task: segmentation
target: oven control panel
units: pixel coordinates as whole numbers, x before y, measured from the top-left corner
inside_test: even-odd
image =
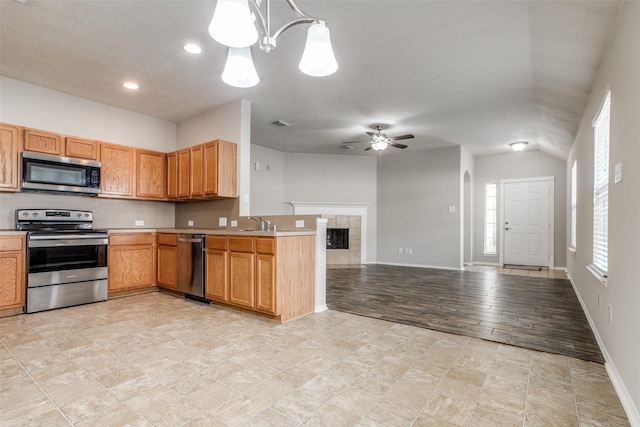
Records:
[[[91,211],[69,210],[54,210],[32,209],[20,209],[16,211],[16,217],[17,221],[31,221],[35,220],[44,222],[49,221],[53,221],[58,222],[62,221],[77,222],[93,222],[93,215]]]

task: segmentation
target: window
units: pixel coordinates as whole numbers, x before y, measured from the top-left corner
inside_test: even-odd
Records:
[[[601,276],[606,277],[608,266],[608,196],[609,174],[609,150],[610,128],[610,91],[605,96],[602,107],[593,122],[594,134],[594,190],[593,213],[593,256],[592,265]]]
[[[577,161],[574,161],[571,172],[571,210],[570,249],[574,251],[576,250],[577,238],[577,172]]]
[[[497,183],[486,184],[485,193],[485,224],[484,247],[484,255],[493,255],[497,254],[497,202]]]

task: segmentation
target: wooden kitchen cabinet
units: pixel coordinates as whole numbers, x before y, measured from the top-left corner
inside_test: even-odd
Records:
[[[169,289],[177,290],[177,234],[169,233],[159,233],[157,236],[157,277],[156,281],[159,286]]]
[[[0,316],[14,314],[23,312],[25,304],[25,261],[26,257],[25,250],[25,236],[0,236]]]
[[[254,268],[255,264],[254,241],[254,237],[236,236],[228,236],[229,252],[229,302],[233,304],[248,308],[255,308],[255,272]]]
[[[19,154],[21,147],[21,129],[18,127],[0,123],[0,191],[19,191],[19,172],[20,168],[19,163],[20,161]]]
[[[275,245],[275,238],[267,237],[256,237],[256,309],[262,312],[275,315],[277,311],[276,278]]]
[[[165,199],[166,164],[165,153],[147,150],[138,149],[136,152],[136,197],[148,199]]]
[[[109,235],[108,264],[108,284],[109,292],[137,289],[154,286],[154,254],[153,233],[121,233]]]
[[[206,236],[205,266],[205,297],[218,302],[228,302],[229,298],[228,275],[228,265],[227,238],[224,236]]]
[[[65,137],[65,156],[97,161],[99,158],[99,145],[97,141],[74,137]]]
[[[62,156],[64,153],[61,136],[57,134],[33,129],[24,129],[24,150]]]
[[[101,191],[100,196],[109,196],[134,197],[135,171],[134,166],[135,156],[135,149],[131,147],[107,143],[100,143],[101,175]]]
[[[167,187],[167,198],[172,199],[201,199],[225,197],[237,198],[237,144],[221,140],[215,140],[206,143],[193,146],[167,155],[167,170],[168,174]]]

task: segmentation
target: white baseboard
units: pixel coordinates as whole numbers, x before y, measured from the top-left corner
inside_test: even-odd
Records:
[[[605,360],[605,368],[607,372],[625,411],[628,419],[632,427],[640,427],[640,413],[634,403],[626,387],[622,378],[610,357],[586,306],[571,276],[565,268],[571,284],[590,325],[592,331]]]
[[[318,313],[323,312],[328,310],[328,306],[325,304],[326,305],[321,305],[315,306],[314,311],[314,313]]]
[[[382,265],[399,266],[424,268],[439,269],[450,270],[459,271],[462,269],[453,267],[429,265],[415,264],[395,263],[385,262],[378,262],[375,264]]]

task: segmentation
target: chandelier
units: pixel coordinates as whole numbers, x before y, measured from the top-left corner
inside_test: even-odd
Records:
[[[258,41],[261,50],[268,53],[276,49],[276,40],[287,29],[300,24],[311,24],[308,30],[306,44],[299,65],[300,71],[311,76],[321,77],[333,74],[338,68],[331,44],[330,33],[325,20],[309,16],[300,10],[293,0],[285,1],[298,17],[282,25],[272,33],[270,18],[270,0],[218,0],[208,31],[212,38],[228,48],[227,60],[221,79],[231,86],[243,88],[255,86],[259,80],[252,58],[250,47]],[[265,15],[260,11],[263,4],[265,5]]]

